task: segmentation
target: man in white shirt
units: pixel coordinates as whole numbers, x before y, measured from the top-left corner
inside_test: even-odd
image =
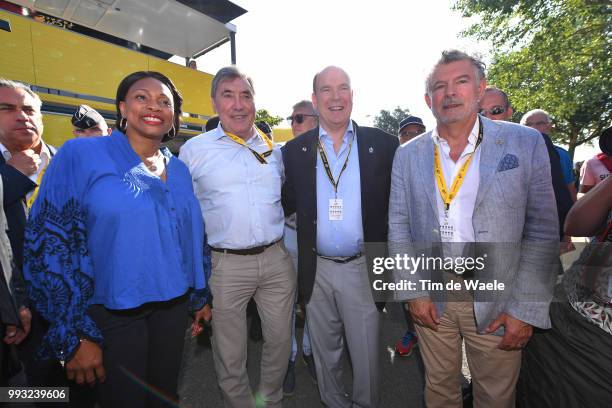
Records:
[[[284,213],[281,204],[281,184],[283,176],[283,163],[280,149],[254,126],[255,113],[254,92],[251,79],[234,67],[221,68],[213,79],[211,93],[213,107],[221,119],[217,128],[191,139],[181,148],[179,158],[186,163],[192,175],[195,194],[199,200],[206,227],[208,242],[212,250],[212,275],[209,282],[213,298],[213,345],[215,368],[226,407],[252,407],[264,401],[266,407],[281,407],[282,383],[288,365],[291,342],[291,319],[295,296],[296,278],[290,256],[283,244]],[[252,394],[246,369],[247,353],[247,335],[246,306],[252,296],[255,300],[261,317],[264,341],[261,362],[259,391],[256,397]]]
[[[486,85],[483,63],[459,50],[444,51],[427,79],[425,100],[437,121],[435,128],[401,147],[394,158],[389,213],[389,256],[426,257],[427,266],[418,266],[413,270],[396,269],[397,278],[417,284],[411,289],[396,292],[397,300],[408,300],[411,315],[415,323],[426,372],[425,399],[427,407],[461,407],[461,342],[465,341],[467,359],[471,369],[475,407],[515,407],[515,389],[521,362],[521,350],[529,340],[534,327],[550,328],[548,312],[557,271],[554,261],[558,252],[558,222],[548,157],[543,139],[535,130],[507,122],[492,121],[477,114]],[[503,283],[492,290],[474,289],[473,284],[478,281]],[[428,280],[438,286],[421,284]],[[434,262],[429,259],[443,260],[444,264]]]

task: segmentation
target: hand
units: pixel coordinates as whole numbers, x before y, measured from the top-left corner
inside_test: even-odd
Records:
[[[105,370],[103,366],[102,351],[100,347],[97,343],[83,339],[78,347],[74,356],[71,360],[67,362],[66,367],[67,379],[76,381],[78,385],[85,382],[91,386],[95,385],[96,379],[101,382],[105,382]]]
[[[21,327],[13,325],[8,325],[6,328],[6,334],[3,341],[7,344],[20,344],[27,336],[31,328],[31,322],[32,316],[30,311],[27,307],[22,307],[19,311],[19,316],[21,323]]]
[[[192,334],[191,332],[192,337],[196,337],[203,331],[203,327],[201,323],[202,321],[206,322],[210,322],[212,318],[212,310],[209,304],[205,304],[204,307],[199,310],[195,313],[193,322],[192,323]]]
[[[486,331],[488,333],[492,333],[502,326],[504,326],[505,330],[504,335],[501,341],[498,345],[498,349],[509,351],[522,349],[528,342],[533,332],[533,327],[529,324],[515,318],[506,313],[501,313],[494,322],[490,324]]]
[[[440,323],[434,303],[427,296],[422,298],[415,299],[408,301],[408,308],[414,323],[431,329],[437,332],[439,323]]]
[[[36,173],[42,161],[39,155],[35,153],[32,149],[30,149],[23,151],[14,153],[10,159],[6,163],[12,166],[19,171],[28,177]]]

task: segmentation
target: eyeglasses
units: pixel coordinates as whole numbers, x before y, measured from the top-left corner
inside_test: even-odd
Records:
[[[482,109],[478,112],[482,115],[487,115],[487,113],[494,116],[499,115],[505,113],[507,109],[501,106],[494,106],[493,108],[486,110],[488,109]]]
[[[295,115],[287,117],[286,119],[291,122],[292,125],[294,120],[295,120],[297,124],[302,124],[304,121],[305,117],[318,117],[318,115],[314,114],[295,114]]]

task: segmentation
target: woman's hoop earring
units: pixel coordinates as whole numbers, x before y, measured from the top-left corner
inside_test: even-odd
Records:
[[[123,131],[127,128],[127,119],[123,117],[120,120],[119,125],[119,129]]]

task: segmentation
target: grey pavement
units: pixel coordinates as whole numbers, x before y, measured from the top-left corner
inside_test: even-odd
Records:
[[[394,345],[405,332],[405,323],[400,304],[389,304],[383,315],[380,352],[381,364],[380,382],[381,386],[381,408],[423,408],[423,378],[418,348],[408,357],[400,357],[395,354]],[[193,339],[187,333],[181,376],[179,380],[180,408],[223,408],[221,392],[218,387],[213,362],[212,351],[207,338]],[[298,353],[296,364],[296,388],[293,395],[283,400],[283,408],[299,408],[322,407],[317,388],[308,374],[307,370]],[[261,342],[257,343],[249,340],[247,367],[252,389],[256,390],[259,377],[259,364],[261,356]],[[350,393],[351,388],[350,367],[346,358],[346,390]],[[302,329],[298,329],[298,345],[302,335]]]

